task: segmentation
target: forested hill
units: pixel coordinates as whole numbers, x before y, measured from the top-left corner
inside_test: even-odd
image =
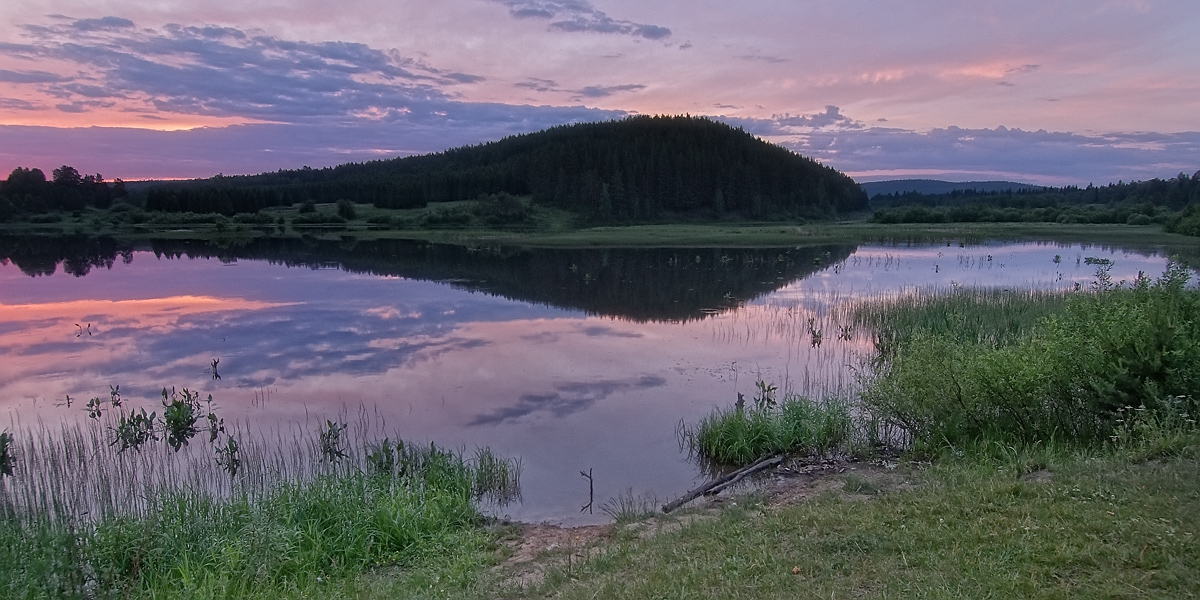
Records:
[[[867,208],[867,196],[852,179],[837,171],[727,125],[704,118],[639,116],[617,121],[569,125],[439,153],[317,169],[284,170],[253,176],[222,177],[161,186],[147,192],[147,210],[236,213],[305,201],[328,202],[346,199],[387,208],[419,207],[431,203],[473,199],[481,195],[503,193],[531,197],[534,204],[564,208],[592,221],[608,222],[735,217],[758,219],[829,216]]]

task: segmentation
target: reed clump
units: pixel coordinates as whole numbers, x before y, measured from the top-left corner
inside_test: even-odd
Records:
[[[477,505],[483,498],[502,505],[518,496],[520,464],[480,449],[473,457],[431,446],[370,439],[362,428],[331,420],[312,431],[297,431],[292,437],[254,438],[245,431],[227,427],[210,412],[172,416],[178,435],[195,424],[194,437],[173,437],[161,424],[136,448],[121,436],[120,422],[129,423],[131,413],[109,414],[107,420],[8,433],[3,437],[3,454],[11,467],[0,479],[0,596],[8,598],[240,597],[289,595],[340,580],[350,580],[377,566],[417,567],[430,562],[477,559],[488,542]],[[206,437],[207,423],[220,428]]]
[[[723,465],[736,466],[748,465],[761,458],[780,453],[793,453],[807,455],[823,455],[842,446],[850,438],[852,427],[849,403],[832,397],[820,402],[802,396],[788,395],[779,403],[763,391],[775,388],[760,382],[760,394],[750,407],[740,403],[731,408],[717,409],[694,425],[681,427],[682,441],[694,455],[704,460]]]

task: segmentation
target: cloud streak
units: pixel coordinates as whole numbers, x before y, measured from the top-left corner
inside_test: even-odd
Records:
[[[445,105],[453,100],[453,87],[482,81],[482,76],[438,69],[398,53],[349,42],[307,42],[286,40],[260,32],[227,27],[168,25],[158,29],[140,29],[126,19],[107,17],[50,26],[32,25],[24,27],[31,43],[0,45],[0,54],[66,63],[79,69],[74,75],[58,75],[43,71],[0,71],[0,81],[37,86],[43,93],[62,100],[58,108],[69,113],[104,105],[99,100],[122,101],[133,111],[241,118],[275,122],[366,116],[376,120],[425,120],[444,116]]]
[[[569,382],[556,385],[554,393],[522,395],[514,405],[497,409],[488,413],[480,415],[467,424],[471,426],[494,425],[517,421],[535,415],[543,415],[560,419],[585,410],[615,393],[625,392],[640,389],[647,389],[666,386],[666,380],[661,377],[652,375],[644,375],[636,379],[623,381],[607,380],[588,382]]]
[[[666,39],[672,35],[671,30],[666,27],[613,18],[584,0],[491,0],[507,7],[514,18],[521,19],[542,19],[551,21],[549,28],[556,31],[629,35],[633,37],[654,40]]]

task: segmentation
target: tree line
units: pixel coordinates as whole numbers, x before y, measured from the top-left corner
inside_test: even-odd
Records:
[[[1196,206],[1200,204],[1200,171],[1190,176],[1182,173],[1173,178],[1112,184],[1101,186],[1046,188],[1011,191],[980,192],[973,190],[960,190],[945,194],[923,194],[914,192],[880,195],[873,198],[872,203],[879,207],[870,220],[881,223],[1001,222],[1114,223],[1141,225],[1155,223],[1163,224],[1168,230],[1184,232],[1181,224],[1197,212]],[[1200,233],[1200,221],[1192,227]]]
[[[703,118],[638,116],[617,121],[568,125],[432,154],[313,169],[308,167],[247,176],[225,176],[156,185],[145,192],[144,209],[152,211],[237,214],[307,202],[332,203],[342,199],[396,210],[502,194],[532,198],[533,204],[563,208],[594,222],[631,222],[676,219],[825,217],[867,208],[867,196],[852,179],[835,170],[722,123]]]
[[[52,176],[49,181],[41,169],[20,167],[15,168],[4,181],[0,181],[0,222],[22,215],[39,215],[52,212],[81,210],[87,207],[108,208],[114,200],[126,197],[128,193],[121,178],[108,183],[100,174],[82,174],[72,166],[64,165],[52,171]]]

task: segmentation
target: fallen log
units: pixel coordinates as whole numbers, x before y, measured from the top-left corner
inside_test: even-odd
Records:
[[[722,490],[737,483],[750,474],[776,465],[784,460],[782,454],[770,457],[764,458],[748,466],[721,477],[691,491],[677,499],[662,506],[663,514],[668,513],[678,508],[702,495],[717,493]]]

